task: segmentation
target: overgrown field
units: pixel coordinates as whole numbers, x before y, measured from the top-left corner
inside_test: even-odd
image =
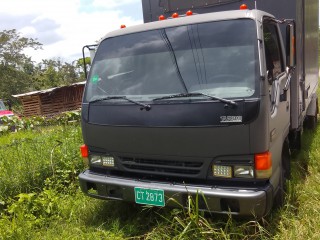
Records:
[[[79,189],[77,176],[84,168],[79,152],[79,147],[82,142],[81,130],[78,123],[70,125],[39,127],[14,133],[5,133],[0,136],[0,239],[320,239],[320,128],[315,132],[305,132],[303,139],[303,149],[298,153],[293,153],[292,171],[294,175],[288,185],[287,203],[282,209],[273,211],[268,217],[259,221],[247,220],[238,220],[217,215],[204,215],[196,211],[195,203],[191,201],[191,210],[148,208],[134,205],[129,203],[97,200],[83,195]]]

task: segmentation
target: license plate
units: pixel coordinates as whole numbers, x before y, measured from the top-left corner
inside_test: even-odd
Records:
[[[151,189],[135,187],[134,189],[135,195],[135,202],[139,204],[143,204],[157,206],[165,206],[164,191],[165,190],[155,189]]]

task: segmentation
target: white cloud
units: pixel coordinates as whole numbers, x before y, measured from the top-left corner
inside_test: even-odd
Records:
[[[3,30],[0,25],[0,31],[16,28],[23,36],[35,38],[39,41],[44,44],[43,50],[29,50],[25,52],[38,62],[44,59],[55,58],[59,57],[66,61],[70,62],[81,56],[81,50],[84,45],[94,43],[102,37],[108,32],[119,28],[122,23],[128,26],[142,23],[142,20],[135,20],[129,16],[123,16],[121,8],[128,4],[141,4],[140,0],[122,0],[94,1],[90,6],[90,0],[85,1],[77,0],[69,0],[65,1],[61,0],[11,0],[1,2],[0,15],[10,16],[10,24],[7,21]],[[88,11],[83,11],[83,9],[88,9]]]
[[[95,7],[101,7],[107,9],[112,9],[121,6],[135,3],[136,4],[141,4],[141,0],[106,0],[93,0],[92,5]]]
[[[26,26],[19,30],[20,33],[25,36],[31,36],[35,34],[36,34],[36,30],[35,28],[30,26]]]

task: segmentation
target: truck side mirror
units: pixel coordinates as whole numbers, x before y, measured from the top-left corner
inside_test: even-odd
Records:
[[[295,28],[295,24],[296,23],[292,22],[288,24],[286,28],[286,57],[287,67],[291,68],[295,66],[296,64],[296,47]]]
[[[93,61],[96,51],[96,48],[89,48],[89,51],[91,62]]]
[[[269,83],[269,85],[272,85],[274,79],[273,72],[272,70],[267,70],[267,79]]]
[[[86,80],[88,76],[87,66],[86,62],[85,49],[88,49],[89,51],[91,63],[92,63],[93,59],[95,55],[97,46],[99,45],[96,44],[92,44],[94,45],[87,45],[82,48],[83,62],[84,72]]]

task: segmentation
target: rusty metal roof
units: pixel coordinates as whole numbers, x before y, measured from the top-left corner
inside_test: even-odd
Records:
[[[79,82],[71,84],[72,85],[58,87],[47,89],[36,91],[32,91],[27,93],[12,95],[12,96],[17,98],[27,96],[43,94],[52,92],[56,90],[69,87],[74,86],[83,85],[87,82],[85,81],[81,82]]]

